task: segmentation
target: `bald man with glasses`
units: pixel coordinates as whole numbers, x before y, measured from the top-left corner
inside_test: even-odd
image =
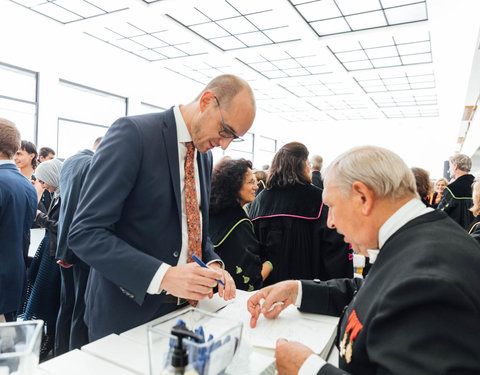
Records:
[[[168,313],[186,304],[186,299],[192,304],[212,295],[214,287],[218,286],[220,294],[226,301],[235,297],[235,285],[232,278],[223,268],[223,263],[213,251],[213,246],[208,236],[208,212],[212,166],[211,149],[215,147],[227,148],[232,141],[240,141],[252,125],[257,110],[252,90],[246,81],[232,75],[223,75],[213,79],[191,103],[175,106],[165,112],[120,118],[111,126],[92,160],[69,237],[69,244],[76,255],[91,267],[86,294],[86,321],[91,341],[113,333],[117,334]],[[202,268],[192,261],[192,254],[199,256],[211,269]],[[125,158],[125,150],[129,150],[129,158]],[[220,284],[216,280],[223,280],[225,287]]]

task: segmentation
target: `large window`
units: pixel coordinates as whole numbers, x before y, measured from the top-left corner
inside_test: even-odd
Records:
[[[244,140],[243,142],[234,142],[230,143],[229,147],[225,152],[225,154],[230,156],[235,159],[243,158],[254,162],[254,143],[255,137],[253,133],[248,132],[243,136]]]
[[[261,168],[264,165],[271,165],[274,156],[277,150],[277,141],[274,139],[262,136],[259,136],[257,139],[258,145],[257,151],[255,154],[255,163],[257,168]]]
[[[104,135],[108,127],[118,118],[127,115],[127,98],[88,87],[63,80],[59,81],[59,114],[57,130],[57,149],[59,158],[66,158],[74,154],[79,150],[91,147],[96,138]]]
[[[38,73],[6,64],[0,62],[0,117],[5,118],[15,123],[21,134],[22,139],[28,140],[37,143],[37,121],[38,97],[37,92]]]

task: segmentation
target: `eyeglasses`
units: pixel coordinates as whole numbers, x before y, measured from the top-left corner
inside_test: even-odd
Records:
[[[238,136],[226,127],[223,117],[220,107],[220,105],[217,97],[215,95],[215,100],[216,100],[221,117],[223,125],[223,129],[219,131],[219,135],[224,138],[227,138],[232,139],[232,142],[241,142],[245,140],[243,138]]]

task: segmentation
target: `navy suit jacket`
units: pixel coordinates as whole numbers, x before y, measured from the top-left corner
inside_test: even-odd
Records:
[[[15,164],[0,164],[0,263],[0,314],[16,312],[20,304],[25,277],[25,264],[23,251],[30,239],[30,229],[35,217],[37,206],[37,194],[32,184],[20,173]]]
[[[86,321],[91,339],[97,339],[112,333],[119,333],[172,311],[177,305],[163,303],[164,295],[152,295],[145,293],[153,277],[163,262],[173,266],[177,264],[182,245],[181,218],[181,198],[177,138],[173,107],[166,112],[121,118],[111,126],[94,156],[81,193],[77,211],[73,220],[69,240],[69,246],[79,258],[92,267],[86,291]],[[200,181],[202,225],[202,255],[205,262],[218,258],[208,235],[208,213],[212,165],[212,153],[204,154],[198,153],[197,157]]]

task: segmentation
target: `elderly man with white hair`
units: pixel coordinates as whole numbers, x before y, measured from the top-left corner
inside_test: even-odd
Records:
[[[474,177],[470,172],[472,165],[471,158],[464,154],[457,154],[449,158],[449,169],[450,177],[455,180],[447,186],[444,191],[438,205],[438,209],[445,212],[456,222],[466,230],[470,229],[470,225],[473,221],[473,217],[472,213],[469,209],[473,206],[472,195],[472,185],[474,181]]]
[[[262,289],[249,299],[247,307],[252,315],[250,326],[255,327],[261,313],[267,318],[274,318],[290,304],[295,304],[301,311],[341,316],[336,344],[339,350],[339,368],[327,363],[302,344],[281,339],[277,340],[276,359],[279,374],[438,374],[480,374],[480,356],[477,342],[480,335],[480,291],[476,286],[480,285],[480,247],[459,226],[453,225],[445,213],[428,208],[419,200],[413,175],[404,162],[393,152],[379,147],[365,146],[350,150],[335,159],[326,171],[324,201],[329,207],[328,225],[344,235],[355,251],[368,256],[374,262],[367,279],[338,279],[322,282],[289,280]],[[271,310],[272,304],[283,301]]]

